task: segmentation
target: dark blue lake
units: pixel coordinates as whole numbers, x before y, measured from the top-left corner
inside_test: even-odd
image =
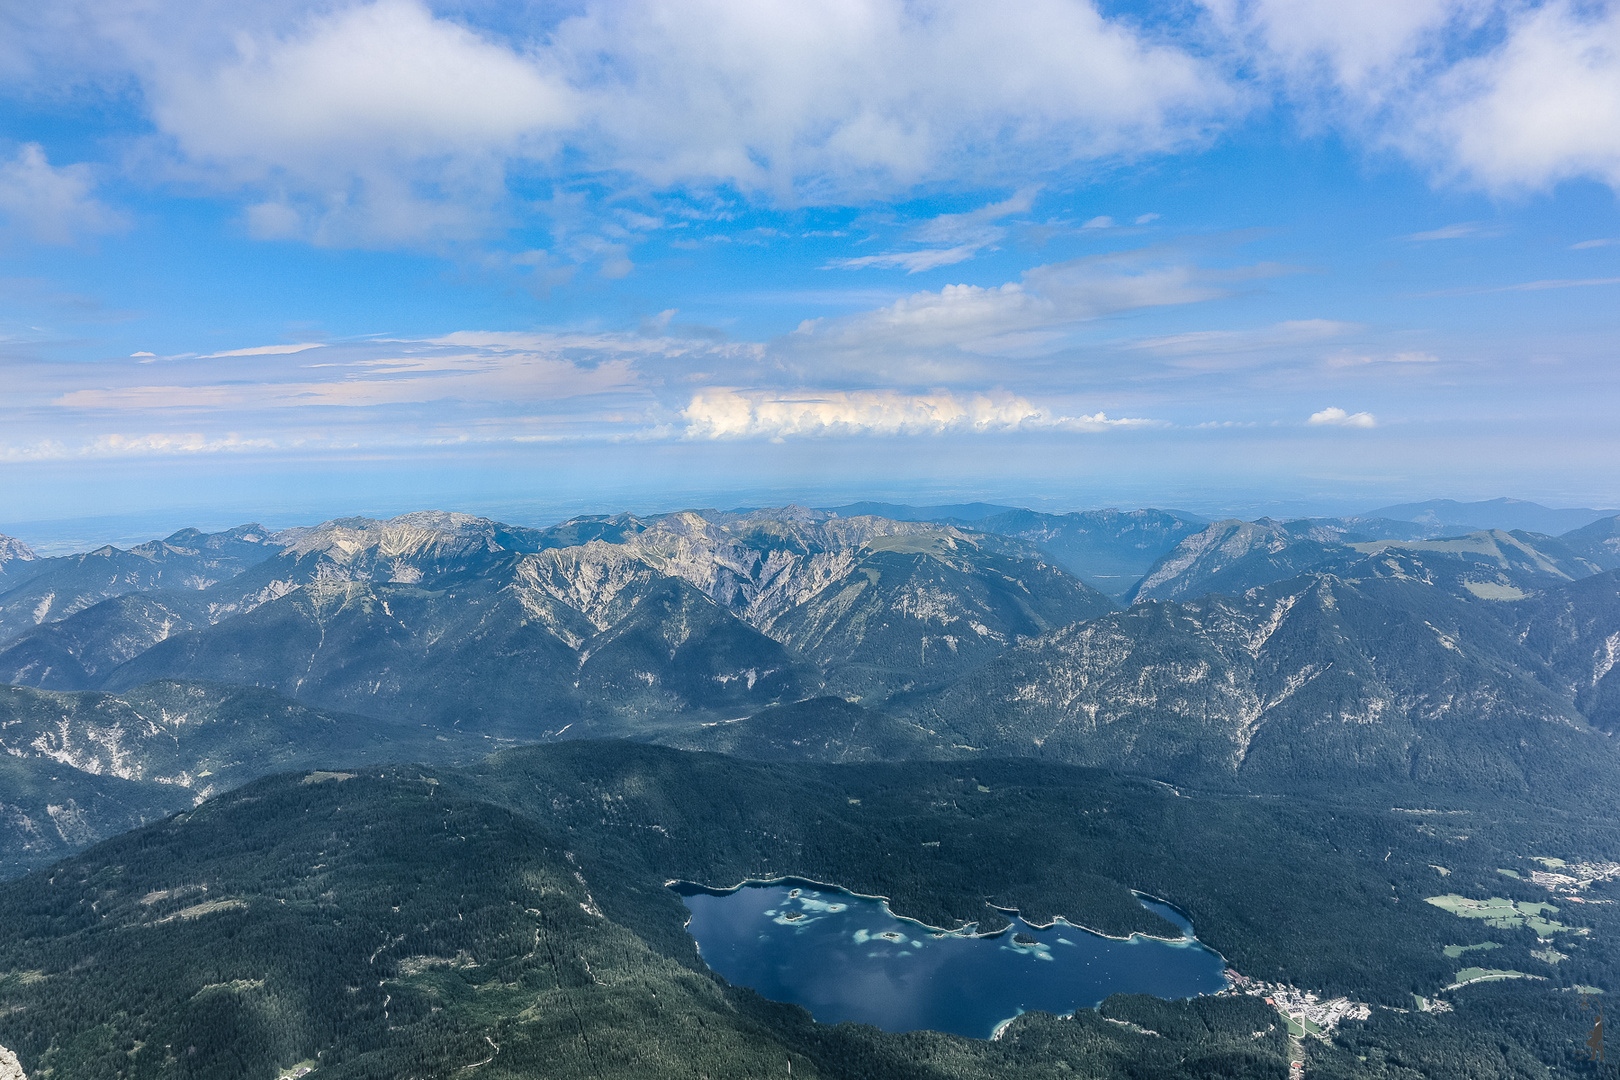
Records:
[[[1107,938],[1061,921],[1043,930],[1014,917],[1011,929],[989,938],[945,933],[893,915],[886,902],[819,885],[790,881],[746,885],[729,892],[677,885],[692,916],[688,928],[708,966],[734,984],[750,987],[768,999],[805,1006],[818,1022],[862,1021],[892,1032],[928,1029],[981,1038],[990,1037],[1002,1023],[1028,1010],[1042,1010],[1060,1015],[1095,1006],[1112,993],[1143,993],[1169,999],[1213,993],[1226,987],[1223,958],[1193,938],[1191,924],[1174,908],[1143,898],[1142,903],[1182,928],[1184,937],[1176,942],[1138,936],[1123,940]]]

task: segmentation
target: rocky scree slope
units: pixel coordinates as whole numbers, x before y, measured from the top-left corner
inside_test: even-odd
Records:
[[[300,536],[283,552],[221,588],[256,600],[228,618],[184,629],[126,605],[79,634],[91,611],[0,653],[0,671],[43,683],[48,670],[64,684],[126,689],[149,679],[214,680],[264,686],[322,707],[394,715],[484,731],[542,737],[570,726],[639,723],[693,712],[750,710],[813,693],[825,678],[840,692],[881,697],[900,689],[940,685],[984,662],[1015,640],[1112,609],[1109,601],[1014,540],[927,525],[789,511],[706,516],[690,513],[614,525],[619,539],[552,548],[540,536],[527,554],[499,548],[487,523],[457,522],[458,532],[442,536],[417,524],[341,522]],[[148,642],[163,637],[110,671],[78,640]],[[229,606],[209,595],[209,619]]]
[[[1571,800],[1607,790],[1620,772],[1620,758],[1567,691],[1546,678],[1547,662],[1498,616],[1499,605],[1463,600],[1410,576],[1354,580],[1310,575],[1231,597],[1213,595],[1183,604],[1148,603],[1024,642],[984,668],[910,708],[907,717],[949,743],[988,755],[1036,756],[1138,772],[1174,782],[1239,783],[1269,790],[1356,790],[1375,785],[1422,790],[1551,792]]]

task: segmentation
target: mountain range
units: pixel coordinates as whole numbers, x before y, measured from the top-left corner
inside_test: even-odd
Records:
[[[1620,749],[1620,518],[1601,518],[1560,535],[1488,527],[1447,535],[1395,517],[1210,522],[1154,510],[1046,514],[991,505],[914,508],[868,505],[584,516],[543,530],[439,511],[270,531],[252,525],[51,559],[0,541],[0,872],[0,1038],[32,1076],[280,1076],[300,1066],[334,1076],[767,1074],[790,1059],[804,1077],[1280,1077],[1302,1054],[1315,1075],[1387,1080],[1541,1077],[1577,1065],[1560,1047],[1580,987],[1620,987],[1619,875]],[[1117,996],[1065,1020],[1029,1013],[992,1042],[824,1024],[720,980],[694,951],[671,880],[718,886],[785,876],[841,883],[940,929],[983,934],[1060,915],[1109,934],[1175,934],[1133,891],[1170,900],[1242,978],[1368,1004],[1306,1050],[1264,998],[1240,994],[1182,1002]],[[1486,925],[1423,901],[1499,897],[1553,923]],[[1456,994],[1472,950],[1519,981]]]
[[[211,535],[188,530],[135,548],[48,559],[12,558],[22,579],[0,595],[0,679],[15,686],[114,703],[250,687],[195,714],[240,716],[251,699],[255,728],[321,756],[453,758],[476,747],[610,734],[770,760],[846,761],[1024,756],[1120,769],[1170,781],[1290,792],[1325,782],[1352,789],[1596,792],[1580,775],[1552,783],[1572,758],[1607,761],[1608,736],[1620,723],[1615,572],[1603,570],[1618,518],[1558,536],[1493,530],[1433,539],[1421,525],[1387,518],[1199,522],[1179,513],[1140,511],[1054,515],[988,506],[924,509],[862,506],[586,516],[543,530],[429,511],[383,521],[352,517],[275,533],[250,525]],[[126,722],[80,736],[106,752],[53,757],[40,733],[6,743],[12,756],[43,756],[81,774],[144,782],[146,775],[111,768]],[[1143,570],[1117,601],[1064,568],[1093,551],[1098,566]],[[243,751],[234,783],[292,762]],[[323,728],[309,716],[363,717]],[[196,752],[186,769],[220,773]],[[355,732],[345,743],[311,733]]]

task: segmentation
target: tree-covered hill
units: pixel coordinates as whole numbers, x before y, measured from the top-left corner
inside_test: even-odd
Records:
[[[846,766],[766,765],[626,743],[578,743],[506,752],[471,768],[377,768],[292,774],[254,783],[0,889],[0,1038],[30,1071],[56,1077],[270,1077],[304,1060],[333,1077],[446,1076],[473,1065],[492,1076],[773,1075],[845,1077],[1281,1077],[1289,1053],[1275,1012],[1252,996],[1173,1002],[1117,998],[1067,1021],[1027,1014],[997,1042],[813,1024],[800,1009],[771,1005],[710,975],[693,949],[670,877],[727,886],[745,878],[797,874],[891,897],[895,910],[940,925],[992,918],[987,902],[1116,931],[1159,928],[1129,888],[1172,899],[1240,973],[1370,1002],[1372,1013],[1305,1051],[1319,1075],[1397,1080],[1543,1076],[1550,1065],[1579,1075],[1573,983],[1613,987],[1620,923],[1611,906],[1562,904],[1561,963],[1537,960],[1535,932],[1464,920],[1422,900],[1443,891],[1539,902],[1549,894],[1528,880],[1529,853],[1602,860],[1620,854],[1615,828],[1521,802],[1400,809],[1225,796],[1061,766],[1005,761]],[[1542,975],[1546,981],[1449,991],[1452,1013],[1412,1012],[1413,992],[1434,998],[1468,962],[1443,947],[1495,939],[1493,963]]]

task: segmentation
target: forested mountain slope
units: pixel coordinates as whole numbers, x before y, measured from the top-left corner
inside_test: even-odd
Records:
[[[105,600],[61,618],[29,628],[0,646],[0,682],[52,690],[80,690],[98,686],[114,669],[171,636],[209,624],[211,613],[207,592],[153,591],[131,593]]]
[[[1140,772],[1176,782],[1240,782],[1277,790],[1351,790],[1368,785],[1505,792],[1556,791],[1575,799],[1588,772],[1620,776],[1620,757],[1571,700],[1537,679],[1544,661],[1519,641],[1489,603],[1463,600],[1406,575],[1356,580],[1311,575],[1234,597],[1211,596],[1182,605],[1148,603],[1029,641],[911,710],[916,723],[987,754],[1036,756]]]
[[[470,760],[495,749],[499,743],[405,723],[310,709],[263,689],[218,685],[155,682],[124,694],[49,692],[20,687],[0,687],[0,817],[0,876],[11,876],[260,776],[290,768],[402,760]]]
[[[1604,518],[1587,526],[1563,534],[1560,538],[1572,551],[1605,570],[1620,569],[1620,516]]]
[[[33,560],[27,564],[27,578],[16,586],[0,583],[0,642],[41,623],[60,619],[106,598],[153,589],[203,589],[230,579],[281,550],[269,533],[256,525],[246,525],[220,533],[204,534],[194,529],[184,529],[163,540],[156,540],[124,550],[109,545],[84,554]]]
[[[1305,573],[1332,574],[1344,577],[1388,576],[1387,566],[1404,573],[1402,566],[1380,557],[1390,554],[1411,556],[1421,561],[1425,580],[1441,584],[1457,594],[1492,600],[1520,599],[1542,588],[1600,573],[1603,568],[1557,537],[1523,532],[1481,531],[1451,538],[1401,537],[1400,522],[1331,519],[1278,522],[1266,518],[1252,523],[1235,519],[1215,523],[1181,542],[1146,573],[1128,597],[1132,601],[1197,598],[1212,593],[1234,595]]]
[[[1597,727],[1612,734],[1620,729],[1620,658],[1620,572],[1610,571],[1545,593],[1514,606],[1512,613],[1518,638],[1529,648],[1547,660],[1548,683],[1573,700],[1577,708]]]
[[[491,1076],[767,1075],[792,1061],[794,1076],[1194,1078],[1283,1076],[1289,1053],[1276,1013],[1257,996],[1169,1002],[1117,997],[1066,1020],[1026,1013],[993,1042],[932,1034],[889,1035],[857,1024],[824,1025],[716,979],[693,948],[671,877],[717,884],[794,873],[892,897],[895,910],[941,926],[999,918],[985,900],[1040,918],[1056,913],[1111,932],[1161,929],[1130,888],[1172,899],[1237,971],[1372,1003],[1370,1017],[1307,1049],[1313,1072],[1372,1080],[1527,1078],[1576,1064],[1570,1030],[1585,1031],[1568,985],[1609,981],[1620,918],[1599,904],[1572,911],[1562,963],[1538,961],[1533,930],[1477,926],[1426,903],[1446,869],[1445,888],[1538,901],[1546,889],[1498,874],[1533,849],[1599,859],[1618,853],[1612,828],[1557,823],[1523,805],[1448,809],[1468,835],[1432,829],[1421,814],[1214,796],[1068,768],[1005,761],[897,766],[764,766],[624,744],[580,743],[510,752],[472,769],[375,769],[297,774],[261,781],[1,889],[0,1037],[31,1074],[271,1078],[303,1061],[336,1078],[447,1075],[471,1066]],[[1443,947],[1488,935],[1502,942],[1494,957],[1544,979],[1444,992],[1462,964]],[[1455,1001],[1452,1012],[1412,1012],[1413,991]]]

